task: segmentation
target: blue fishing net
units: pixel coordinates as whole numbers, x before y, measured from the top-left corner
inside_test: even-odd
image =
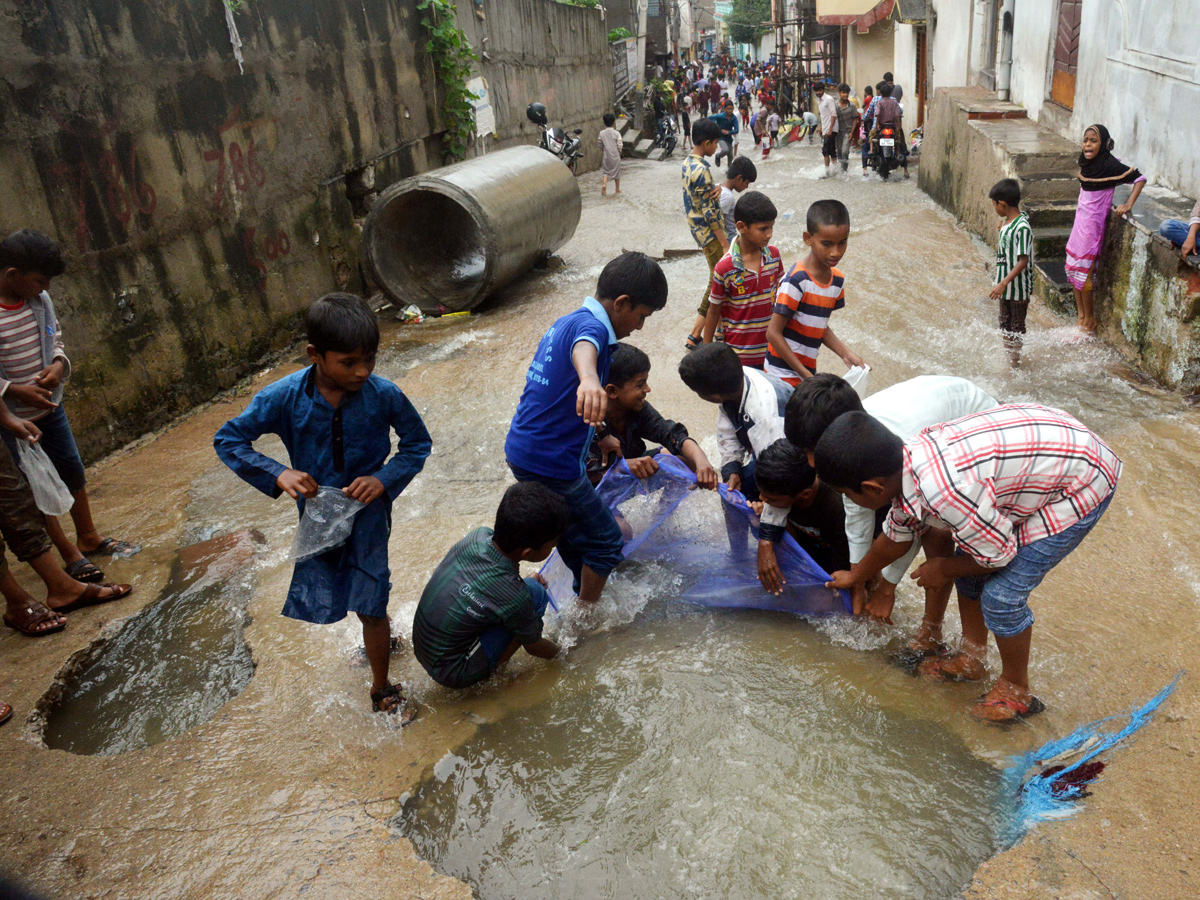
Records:
[[[776,545],[777,563],[787,582],[779,597],[766,591],[757,578],[758,517],[739,493],[720,486],[720,511],[714,514],[712,494],[695,489],[696,477],[680,459],[666,454],[657,455],[658,472],[644,481],[631,474],[623,459],[611,468],[596,490],[614,513],[625,536],[624,554],[627,561],[655,561],[665,564],[672,576],[672,592],[688,603],[714,608],[738,608],[781,611],[808,617],[850,613],[849,593],[825,587],[830,576],[789,536]],[[555,551],[542,569],[555,610],[574,595],[571,573]]]

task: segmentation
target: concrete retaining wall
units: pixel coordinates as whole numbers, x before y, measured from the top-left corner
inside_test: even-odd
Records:
[[[0,181],[6,188],[0,232],[30,226],[52,234],[68,254],[68,271],[52,288],[76,370],[65,403],[85,458],[94,459],[210,397],[254,369],[265,354],[298,338],[301,311],[318,295],[337,288],[362,289],[354,206],[347,198],[347,173],[359,194],[441,165],[440,95],[413,0],[251,0],[234,19],[243,44],[244,73],[239,71],[220,0],[0,0]],[[524,122],[524,104],[535,98],[547,102],[557,123],[598,119],[601,95],[612,91],[605,38],[597,12],[542,0],[485,0],[482,22],[468,0],[459,14],[478,24],[468,34],[492,59],[480,62],[497,95],[501,136],[507,142],[533,141]],[[595,129],[584,135],[591,162],[596,161]]]

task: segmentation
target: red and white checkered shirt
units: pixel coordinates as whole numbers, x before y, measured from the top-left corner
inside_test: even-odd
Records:
[[[956,545],[985,567],[1001,568],[1013,559],[1019,547],[1062,532],[1098,508],[1115,488],[1123,465],[1108,446],[1081,423],[1061,410],[1029,404],[1004,405],[926,429],[905,443],[901,494],[895,499],[883,528],[889,539],[900,542],[911,541],[931,524],[951,529]]]

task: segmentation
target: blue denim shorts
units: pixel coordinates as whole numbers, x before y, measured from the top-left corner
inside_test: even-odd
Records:
[[[494,670],[504,652],[516,636],[502,625],[494,625],[483,632],[479,639],[481,649],[488,661],[490,670]],[[533,577],[522,579],[532,594],[534,608],[539,616],[544,616],[549,599],[549,594],[546,588]]]
[[[1014,637],[1032,626],[1034,617],[1028,606],[1028,597],[1051,570],[1079,545],[1099,520],[1111,502],[1111,494],[1095,510],[1061,533],[1035,541],[1020,548],[1015,556],[1007,565],[993,573],[959,578],[954,582],[961,597],[981,600],[985,622],[990,631],[998,637]],[[956,555],[962,555],[962,551],[956,549]]]
[[[581,568],[585,565],[598,575],[606,577],[623,561],[623,535],[612,513],[601,499],[585,474],[574,480],[558,480],[539,475],[510,464],[510,468],[519,482],[535,481],[547,486],[566,500],[569,512],[568,527],[557,546],[560,556],[574,576],[574,591],[579,593]]]
[[[42,437],[39,443],[54,466],[59,476],[72,494],[76,493],[86,486],[85,470],[64,409],[60,405],[35,421],[35,425],[42,431]],[[14,459],[17,459],[16,436],[4,429],[1,434]]]

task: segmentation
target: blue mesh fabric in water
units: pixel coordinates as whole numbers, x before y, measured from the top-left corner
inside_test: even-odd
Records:
[[[849,594],[825,587],[829,577],[789,535],[776,546],[778,564],[787,582],[780,597],[766,592],[757,578],[758,518],[740,494],[720,486],[720,511],[713,513],[713,497],[693,488],[697,480],[689,468],[675,456],[658,455],[659,472],[642,481],[630,473],[624,459],[612,467],[596,490],[614,512],[626,537],[624,552],[627,561],[656,560],[667,566],[682,589],[681,599],[705,607],[773,610],[808,616],[850,613]],[[571,575],[555,551],[543,568],[554,608],[573,596]]]

